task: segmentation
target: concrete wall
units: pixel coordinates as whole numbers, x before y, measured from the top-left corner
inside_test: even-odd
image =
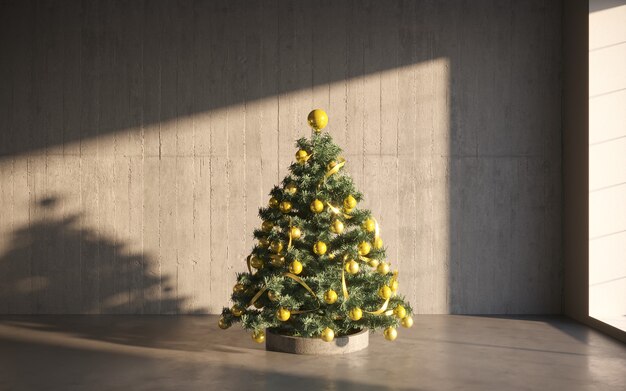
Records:
[[[325,107],[330,117],[329,130],[345,150],[346,168],[366,196],[365,204],[379,219],[391,261],[400,269],[401,290],[419,313],[559,313],[561,308],[560,63],[560,2],[528,1],[248,2],[176,1],[31,1],[2,2],[0,13],[0,214],[0,313],[163,313],[218,312],[227,301],[236,271],[244,270],[244,259],[252,245],[251,231],[258,226],[257,207],[266,203],[268,190],[284,176],[295,151],[293,140],[309,133],[303,119],[312,107]]]

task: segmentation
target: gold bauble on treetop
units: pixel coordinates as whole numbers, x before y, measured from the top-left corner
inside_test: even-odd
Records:
[[[328,117],[325,111],[319,109],[315,109],[309,113],[307,119],[308,123],[317,133],[326,127],[328,123]]]
[[[237,322],[250,332],[253,340],[259,343],[267,342],[266,349],[275,350],[280,338],[309,338],[313,343],[332,342],[337,337],[364,338],[372,331],[381,330],[387,340],[396,340],[399,326],[409,327],[413,326],[412,307],[398,291],[398,270],[391,272],[386,253],[397,249],[384,247],[379,225],[374,215],[378,212],[360,208],[366,195],[358,190],[349,174],[351,163],[326,129],[328,117],[323,110],[317,109],[308,114],[307,121],[314,130],[296,141],[295,161],[289,164],[287,174],[269,192],[269,203],[259,208],[260,228],[253,227],[254,246],[245,259],[246,264],[239,270],[232,290],[230,307],[224,307],[217,323],[220,329],[226,329]],[[341,348],[338,343],[325,345],[329,350]],[[366,163],[362,170],[367,173],[375,169]]]

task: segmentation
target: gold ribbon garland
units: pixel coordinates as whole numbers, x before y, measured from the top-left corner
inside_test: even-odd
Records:
[[[326,203],[328,207],[331,212],[337,215],[343,215],[343,217],[347,219],[351,219],[353,216],[350,215],[345,213],[342,213],[339,208],[338,208],[334,206],[331,203],[327,202]]]
[[[316,311],[320,308],[320,304],[319,299],[309,285],[296,275],[295,274],[286,272],[283,275],[292,279],[298,283],[306,289],[316,300],[318,304],[316,309],[310,310],[294,310],[290,312],[293,314],[300,314],[312,312]]]
[[[325,182],[327,178],[338,172],[345,164],[346,162],[345,158],[341,157],[337,160],[337,163],[331,168],[327,170],[324,176],[319,182],[317,186],[319,190],[321,185]]]
[[[345,165],[346,161],[343,157],[340,157],[335,165],[325,173],[324,180],[332,175],[336,173]]]
[[[264,287],[255,294],[251,300],[248,305],[248,307],[253,305],[261,296],[267,289],[267,287]]]
[[[247,268],[248,268],[249,272],[252,276],[252,273],[253,275],[250,263],[250,259],[252,255],[251,253],[246,259]]]
[[[379,225],[377,221],[374,217],[371,217],[375,224],[375,234],[374,238],[375,240],[379,238],[380,236],[380,230]]]
[[[349,299],[349,295],[347,290],[347,286],[345,278],[345,263],[347,259],[348,255],[344,255],[343,259],[342,270],[342,277],[341,275],[342,281],[342,291],[344,299],[344,302]]]

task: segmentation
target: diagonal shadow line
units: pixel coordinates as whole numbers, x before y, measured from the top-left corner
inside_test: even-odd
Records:
[[[550,350],[543,349],[529,348],[509,346],[490,344],[474,343],[470,342],[462,342],[449,340],[435,339],[428,339],[420,338],[423,340],[453,344],[457,345],[461,345],[481,347],[509,350],[517,350],[535,352],[548,353],[568,355],[583,356],[588,356],[588,354]]]
[[[0,6],[0,49],[5,60],[0,66],[0,81],[5,88],[0,93],[0,103],[12,108],[9,123],[0,136],[0,158],[93,138],[133,128],[138,132],[156,131],[152,125],[184,117],[346,80],[441,57],[429,47],[422,47],[413,55],[372,57],[365,54],[373,49],[367,35],[354,33],[368,27],[380,42],[396,41],[406,46],[406,36],[425,33],[420,26],[390,14],[388,5],[372,3],[362,7],[352,7],[349,2],[319,4],[312,1],[294,3],[285,1],[232,3],[200,1],[181,6],[168,1],[122,3],[96,2],[72,1],[44,6],[38,2],[3,2]],[[314,22],[299,23],[303,15],[324,14]],[[246,31],[246,24],[259,23],[254,35]]]

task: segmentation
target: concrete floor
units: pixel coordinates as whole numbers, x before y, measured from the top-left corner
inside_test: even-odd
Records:
[[[385,341],[380,334],[374,335],[367,350],[344,356],[332,357],[298,356],[264,351],[264,347],[251,341],[249,334],[236,327],[223,332],[217,328],[215,316],[160,317],[146,316],[0,316],[0,390],[250,390],[353,390],[626,390],[626,346],[586,327],[561,317],[524,317],[518,318],[427,315],[415,317],[415,325],[411,330],[401,329],[399,339],[392,343]]]

